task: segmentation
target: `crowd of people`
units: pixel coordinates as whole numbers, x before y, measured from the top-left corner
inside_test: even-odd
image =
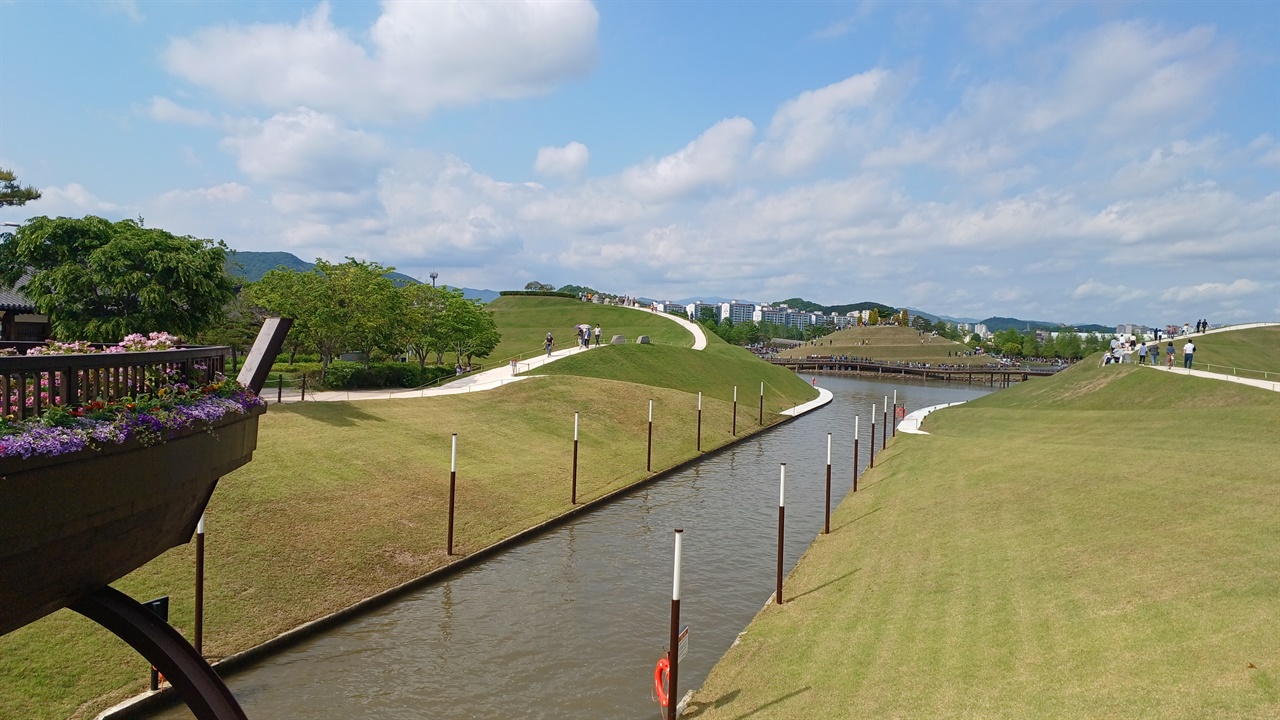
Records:
[[[1149,342],[1138,342],[1134,336],[1126,338],[1112,338],[1110,352],[1104,357],[1104,364],[1132,362],[1135,355],[1139,365],[1149,364],[1155,366],[1160,363],[1162,350],[1159,339]],[[1191,369],[1196,348],[1194,341],[1188,339],[1183,347],[1183,368]],[[1172,369],[1177,353],[1173,340],[1168,340],[1163,349],[1165,366]],[[1196,332],[1204,332],[1198,322]]]

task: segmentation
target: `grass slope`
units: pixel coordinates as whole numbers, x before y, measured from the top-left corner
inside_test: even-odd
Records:
[[[916,329],[888,326],[851,328],[835,332],[818,340],[812,345],[803,345],[781,351],[780,355],[787,357],[806,357],[811,354],[826,355],[845,355],[891,361],[916,361],[921,362],[984,365],[991,362],[990,358],[983,356],[966,357],[961,354],[969,349],[960,343],[927,334],[923,336]]]
[[[688,393],[704,392],[704,396],[732,402],[734,385],[739,387],[740,413],[752,414],[742,408],[757,408],[760,381],[765,383],[766,411],[772,413],[803,403],[816,397],[817,391],[789,370],[763,362],[744,349],[726,344],[710,342],[704,351],[657,345],[634,345],[612,346],[569,357],[535,370],[537,374],[568,375],[620,380],[627,379],[646,385],[675,389]]]
[[[1214,381],[1085,362],[1053,378],[1032,381],[937,414],[925,424],[932,436],[899,436],[833,516],[831,536],[819,536],[788,580],[788,603],[763,609],[737,647],[728,652],[696,695],[689,718],[908,717],[1255,718],[1280,716],[1280,471],[1280,394]]]
[[[607,343],[615,333],[623,335],[632,343],[639,335],[649,335],[653,343],[692,347],[693,335],[677,323],[663,316],[627,308],[581,302],[573,299],[530,296],[503,296],[489,303],[502,336],[501,344],[485,360],[486,365],[503,362],[517,355],[528,356],[540,351],[547,331],[553,334],[557,349],[572,347],[575,343],[573,327],[578,324],[601,325],[603,342]]]
[[[668,346],[627,346],[595,350],[547,367],[574,362],[575,373],[529,380],[489,392],[422,399],[273,406],[263,420],[253,462],[222,480],[208,508],[205,652],[212,657],[226,656],[445,564],[450,433],[459,433],[456,551],[466,554],[568,510],[573,412],[582,412],[578,498],[584,502],[648,477],[645,467],[648,400],[655,400],[654,469],[666,468],[695,456],[696,389],[704,390],[703,447],[706,451],[730,442],[732,384],[753,387],[766,378],[770,412],[812,397],[814,391],[800,379],[719,342],[705,353]],[[145,688],[146,664],[111,634],[65,609],[0,639],[0,718],[85,718]],[[114,585],[138,599],[170,594],[172,623],[189,637],[192,628],[194,547],[177,547]],[[739,408],[739,435],[757,430],[752,394],[746,393],[747,408]],[[642,312],[616,309],[645,321]]]
[[[1280,326],[1273,326],[1206,335],[1202,337],[1193,337],[1196,349],[1193,359],[1195,368],[1230,374],[1238,374],[1243,377],[1262,377],[1262,370],[1270,374],[1270,379],[1275,379],[1280,370]],[[1176,365],[1180,366],[1184,341],[1178,341],[1174,343],[1177,351]]]

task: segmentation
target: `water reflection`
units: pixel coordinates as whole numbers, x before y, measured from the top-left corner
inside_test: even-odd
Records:
[[[228,684],[254,718],[624,718],[652,716],[652,668],[665,649],[668,630],[672,528],[685,528],[682,620],[691,626],[690,653],[681,664],[681,688],[695,688],[771,594],[774,586],[778,463],[788,462],[786,567],[790,569],[822,527],[827,432],[833,433],[832,501],[835,506],[852,485],[854,416],[861,415],[860,467],[865,467],[870,450],[868,412],[896,388],[899,401],[911,408],[972,398],[989,391],[983,388],[826,378],[821,382],[836,395],[833,405],[742,444],[441,583],[418,592],[234,676]],[[163,718],[191,718],[183,707],[163,714]],[[830,583],[858,582],[855,571]],[[877,430],[883,428],[877,406]]]

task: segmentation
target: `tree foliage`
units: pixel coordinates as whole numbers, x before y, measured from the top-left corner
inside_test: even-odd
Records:
[[[40,198],[42,193],[32,186],[21,186],[17,181],[15,174],[9,170],[0,167],[0,207],[20,206]]]
[[[0,241],[0,281],[27,295],[40,312],[49,316],[53,331],[58,337],[106,342],[131,334],[164,331],[192,338],[217,322],[234,294],[235,284],[224,268],[226,245],[220,242],[179,236],[129,220],[112,223],[100,217],[90,216],[81,219],[36,217]]]
[[[525,285],[524,289],[530,291],[556,291],[555,287],[549,284],[538,282],[540,281],[531,281]]]

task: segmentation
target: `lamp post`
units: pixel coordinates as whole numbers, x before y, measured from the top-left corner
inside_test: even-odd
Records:
[[[439,275],[437,271],[432,271],[428,274],[432,282],[432,287],[435,288],[437,279]]]

